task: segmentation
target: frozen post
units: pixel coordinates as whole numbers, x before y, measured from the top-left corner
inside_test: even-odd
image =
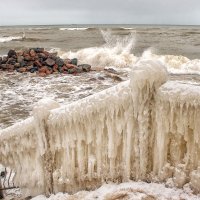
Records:
[[[51,109],[54,109],[59,107],[58,103],[52,100],[48,99],[41,99],[35,106],[33,110],[33,115],[35,120],[36,132],[38,140],[38,146],[43,163],[44,176],[45,194],[49,195],[53,193],[53,158],[52,154],[50,150],[50,146],[48,133],[48,129],[47,122],[50,112]]]

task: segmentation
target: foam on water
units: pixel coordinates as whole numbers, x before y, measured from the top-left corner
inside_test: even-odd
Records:
[[[87,30],[89,28],[59,28],[59,30],[63,31],[67,30],[71,31],[78,30]]]
[[[0,75],[0,129],[4,128],[27,117],[32,109],[33,104],[44,97],[44,96],[49,98],[54,99],[60,103],[64,104],[68,104],[68,103],[90,95],[112,86],[113,85],[118,83],[111,78],[106,77],[106,72],[92,72],[88,73],[84,73],[78,76],[59,74],[55,74],[48,77],[43,78],[39,77],[34,74],[24,74],[16,73],[12,74],[2,73]]]
[[[134,30],[134,28],[125,27],[121,27],[121,29],[128,30]]]
[[[15,40],[21,40],[24,38],[20,36],[9,36],[7,37],[0,37],[0,43],[9,42]]]
[[[143,53],[142,58],[145,58],[158,60],[164,64],[167,68],[168,71],[173,74],[173,73],[180,74],[195,74],[200,75],[200,60],[198,59],[191,60],[188,58],[184,56],[180,55],[157,55],[153,53],[151,48],[149,48]]]
[[[141,58],[134,55],[132,52],[134,52],[134,48],[136,40],[136,32],[130,32],[130,34],[125,36],[120,36],[112,35],[110,31],[100,31],[104,39],[105,43],[103,46],[86,48],[76,51],[72,51],[64,52],[60,51],[59,54],[62,58],[73,58],[75,57],[79,59],[81,63],[88,63],[93,66],[104,67],[112,66],[119,67],[128,67],[134,65],[139,59],[144,58],[158,60],[164,64],[167,68],[170,73],[183,74],[187,73],[188,74],[200,74],[200,60],[198,59],[191,60],[185,56],[179,55],[161,55],[153,53],[153,48],[149,48],[142,54]]]
[[[131,53],[134,47],[135,43],[135,33],[130,33],[129,35],[125,36],[119,36],[111,35],[111,31],[101,31],[102,35],[104,39],[105,43],[103,46],[97,47],[86,48],[79,50],[75,52],[70,51],[66,53],[62,54],[61,52],[60,56],[63,58],[71,58],[76,57],[82,63],[87,63],[92,65],[93,66],[103,67],[110,66],[121,67],[125,67],[130,66],[136,62],[137,58],[137,57],[132,54]]]
[[[85,89],[91,87],[89,79],[92,78],[98,79],[97,77],[103,74],[95,72],[93,74],[83,75],[78,77],[70,76],[52,76],[45,78],[33,77],[29,75],[7,75],[3,74],[0,78],[0,92],[1,96],[0,100],[1,106],[1,112],[0,127],[3,128],[27,116],[27,114],[32,108],[32,104],[42,98],[44,95],[55,99],[61,103],[75,100],[99,91],[99,85],[102,84],[101,90],[111,86],[116,83],[111,80],[107,80],[92,82],[92,89]],[[93,68],[98,67],[100,68],[111,67],[117,70],[122,69],[128,71],[138,60],[142,59],[159,60],[164,65],[165,65],[170,73],[183,74],[200,74],[200,60],[198,59],[191,60],[184,56],[166,55],[158,55],[153,52],[152,48],[146,50],[141,57],[137,57],[133,54],[136,41],[136,33],[131,31],[128,35],[123,36],[113,35],[111,31],[100,31],[105,42],[103,46],[86,48],[76,51],[63,52],[60,48],[52,48],[51,52],[57,51],[62,58],[78,58],[79,63],[86,63],[91,64]],[[22,39],[22,37],[3,37],[4,40],[0,40],[5,42],[7,40]],[[62,29],[68,29],[67,27]],[[79,86],[81,82],[82,86]],[[65,88],[70,88],[69,90]],[[41,27],[36,29],[43,28]]]

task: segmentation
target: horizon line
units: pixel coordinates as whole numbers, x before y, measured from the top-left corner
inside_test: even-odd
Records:
[[[134,24],[128,23],[112,23],[114,24],[108,23],[93,23],[91,24],[87,23],[83,23],[77,24],[79,23],[73,23],[69,24],[69,23],[64,24],[60,23],[62,24],[16,24],[4,25],[0,25],[0,27],[4,27],[17,26],[60,26],[64,25],[62,26],[69,25],[67,26],[76,25],[135,25],[152,26],[200,26],[200,23],[199,25],[195,24],[149,24],[151,23],[147,24],[136,24],[132,23]]]

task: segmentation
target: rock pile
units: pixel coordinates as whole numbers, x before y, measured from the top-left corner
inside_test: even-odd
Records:
[[[57,53],[51,53],[47,51],[46,52],[44,48],[29,48],[31,49],[18,51],[13,50],[9,50],[8,55],[6,56],[0,57],[0,71],[6,71],[11,72],[15,71],[23,73],[28,72],[32,73],[37,72],[39,76],[45,76],[54,73],[59,73],[74,74],[84,72],[89,72],[91,68],[91,66],[87,64],[82,64],[78,65],[78,61],[76,58],[70,59],[61,59],[58,55],[57,57]]]

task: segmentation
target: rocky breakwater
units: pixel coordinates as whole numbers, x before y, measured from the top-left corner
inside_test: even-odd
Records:
[[[53,73],[78,74],[76,73],[88,72],[91,70],[91,66],[87,64],[79,64],[78,66],[78,61],[76,58],[70,59],[61,59],[58,55],[57,57],[57,53],[51,53],[47,51],[43,48],[29,48],[31,49],[17,51],[13,50],[9,50],[7,56],[0,57],[0,71],[5,71],[12,72],[16,71],[22,73],[28,72],[33,73],[37,73],[38,75],[43,77]]]

